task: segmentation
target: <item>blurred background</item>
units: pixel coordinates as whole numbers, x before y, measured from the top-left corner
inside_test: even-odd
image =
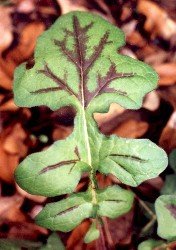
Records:
[[[97,13],[123,30],[126,36],[126,46],[120,49],[120,53],[143,61],[153,66],[159,75],[158,88],[146,96],[142,108],[136,111],[125,110],[120,106],[112,104],[108,114],[95,114],[95,118],[103,134],[115,134],[119,136],[131,138],[148,138],[165,149],[169,155],[176,146],[176,36],[176,0],[87,0],[0,0],[0,7],[0,238],[23,240],[28,240],[32,242],[45,243],[51,232],[34,224],[34,217],[48,201],[55,200],[31,195],[20,189],[15,183],[13,174],[15,169],[21,160],[31,153],[45,149],[56,140],[66,138],[72,131],[75,113],[72,109],[65,108],[56,112],[51,112],[47,107],[25,108],[19,108],[14,104],[12,88],[14,71],[17,66],[25,61],[32,62],[35,45],[38,37],[42,32],[50,27],[59,16],[73,10],[79,10]],[[100,239],[86,246],[83,242],[83,237],[89,227],[89,221],[85,221],[72,232],[67,234],[59,233],[60,238],[68,249],[137,249],[137,245],[143,240],[150,237],[156,237],[156,221],[153,206],[155,200],[161,192],[168,174],[173,173],[169,167],[161,176],[143,183],[135,189],[136,201],[133,209],[126,215],[112,221],[106,220],[105,227]],[[87,180],[81,179],[80,189]],[[109,182],[108,178],[99,181]]]

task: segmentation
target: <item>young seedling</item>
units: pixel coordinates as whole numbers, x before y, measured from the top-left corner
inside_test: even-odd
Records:
[[[50,29],[42,34],[38,41],[35,54],[35,64],[30,70],[24,63],[15,71],[14,90],[15,102],[18,106],[29,107],[45,105],[54,111],[65,106],[72,106],[76,111],[73,133],[64,140],[57,141],[45,151],[28,156],[17,169],[15,175],[17,183],[25,190],[30,193],[50,197],[66,194],[72,194],[66,198],[58,202],[48,204],[39,214],[35,220],[38,224],[54,231],[59,230],[65,232],[72,230],[86,218],[92,218],[93,223],[85,239],[87,243],[97,238],[99,234],[97,225],[103,215],[112,219],[129,211],[133,203],[133,193],[116,185],[100,189],[96,177],[97,172],[107,175],[112,174],[123,183],[134,187],[146,180],[157,176],[167,167],[167,158],[165,152],[149,140],[126,139],[115,136],[106,136],[100,133],[93,117],[94,112],[107,112],[111,103],[117,103],[128,109],[137,109],[141,106],[144,95],[154,89],[157,83],[157,75],[152,68],[141,62],[126,56],[119,55],[117,51],[124,43],[124,36],[123,32],[99,16],[83,12],[72,12],[60,17]],[[85,192],[76,193],[75,189],[85,171],[89,176],[89,189]]]

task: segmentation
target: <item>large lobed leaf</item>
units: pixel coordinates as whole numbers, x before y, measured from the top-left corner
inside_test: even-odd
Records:
[[[154,89],[157,83],[157,76],[151,67],[141,62],[117,53],[118,49],[124,44],[124,36],[123,32],[97,15],[83,12],[72,12],[60,17],[56,23],[38,39],[35,55],[35,64],[31,69],[27,64],[23,64],[15,71],[14,91],[15,103],[20,106],[29,107],[45,105],[54,110],[70,105],[74,107],[77,112],[75,120],[73,133],[65,140],[55,142],[52,146],[43,152],[30,155],[21,163],[16,172],[16,180],[21,187],[31,193],[47,196],[53,196],[72,193],[75,189],[84,171],[90,173],[90,188],[87,194],[76,194],[58,203],[47,205],[37,219],[39,223],[53,230],[58,230],[66,231],[70,230],[80,223],[83,219],[96,216],[106,216],[114,218],[129,210],[132,202],[125,198],[128,191],[120,191],[121,202],[116,201],[119,197],[115,197],[113,189],[98,190],[95,184],[95,176],[97,171],[107,174],[112,174],[125,184],[136,186],[145,180],[155,177],[164,170],[167,165],[167,158],[164,151],[148,140],[130,140],[119,138],[114,136],[106,137],[99,132],[93,117],[93,112],[106,112],[112,102],[117,103],[126,108],[135,109],[141,106],[144,95]],[[108,191],[108,196],[113,198],[108,200],[102,195]],[[68,211],[66,210],[75,207]]]

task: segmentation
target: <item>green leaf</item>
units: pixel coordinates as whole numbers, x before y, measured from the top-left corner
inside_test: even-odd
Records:
[[[132,201],[131,193],[117,189],[98,190],[96,171],[107,174],[112,173],[125,184],[135,186],[148,179],[155,177],[161,173],[167,165],[167,157],[163,150],[147,140],[127,140],[113,136],[107,137],[101,134],[93,117],[94,112],[107,112],[111,103],[117,103],[126,108],[135,109],[141,106],[144,95],[154,89],[157,83],[157,75],[153,69],[142,62],[117,53],[118,49],[124,44],[124,36],[123,32],[99,16],[89,13],[75,11],[60,17],[51,28],[40,36],[36,47],[34,64],[31,68],[28,64],[23,64],[15,71],[14,90],[15,104],[24,107],[30,107],[45,105],[54,110],[67,106],[72,106],[76,111],[73,133],[65,140],[58,141],[45,151],[28,156],[17,169],[15,174],[17,183],[30,193],[47,196],[54,196],[73,193],[83,173],[88,172],[90,181],[88,194],[76,194],[60,202],[47,205],[43,212],[39,214],[37,222],[53,230],[69,231],[86,218],[100,216],[106,216],[114,218],[129,210]],[[111,200],[100,199],[100,197],[106,196],[106,191]],[[116,192],[121,197],[113,197]]]
[[[158,224],[158,228],[157,232],[160,237],[165,239],[170,240],[176,239],[176,195],[163,195],[156,199],[155,206]]]
[[[174,171],[175,173],[176,171],[176,149],[172,150],[172,151],[169,156],[169,163],[172,168]]]
[[[164,242],[160,240],[161,241],[157,240],[156,240],[151,239],[147,240],[139,244],[138,249],[139,250],[152,250],[156,247],[162,245]],[[163,250],[165,249],[163,248],[162,248]]]
[[[27,106],[29,107],[41,105],[46,105],[55,110],[66,105],[73,105],[80,109],[82,105],[92,111],[103,111],[109,108],[109,104],[116,102],[128,108],[139,108],[142,103],[142,99],[144,95],[156,87],[157,77],[156,73],[148,66],[141,62],[125,56],[118,55],[116,51],[124,44],[124,33],[97,15],[92,15],[91,13],[77,12],[72,12],[68,14],[61,16],[55,24],[38,39],[35,55],[35,59],[36,63],[32,69],[26,70],[26,65],[24,64],[18,68],[15,74],[15,83],[14,87],[15,97],[15,102],[20,106]]]
[[[102,190],[98,190],[97,193],[98,205],[99,203],[97,214],[100,216],[106,216],[112,219],[120,216],[127,212],[131,209],[133,202],[134,196],[132,192],[123,189],[118,186],[112,186]]]
[[[167,157],[163,150],[159,149],[155,144],[148,140],[144,139],[125,139],[119,138],[115,136],[110,136],[112,137],[105,139],[100,152],[100,166],[99,171],[106,174],[110,173],[116,176],[119,180],[128,185],[135,186],[139,185],[142,181],[156,177],[161,172],[165,169],[167,162]]]
[[[161,190],[161,194],[165,195],[170,194],[176,194],[176,174],[171,174],[173,175],[167,175],[166,177],[166,181],[165,179],[164,185]]]
[[[16,175],[16,180],[24,190],[25,189],[32,194],[37,194],[47,196],[54,196],[73,192],[81,177],[82,172],[86,169],[86,163],[80,161],[80,157],[75,140],[74,143],[69,142],[69,138],[68,140],[55,142],[51,147],[44,151],[40,153],[36,153],[29,156],[20,164],[15,175]],[[65,154],[69,151],[69,155]]]
[[[88,244],[89,243],[99,238],[100,234],[100,232],[97,228],[96,226],[96,222],[93,222],[85,236],[84,241],[84,242]]]
[[[52,230],[55,231],[59,230],[65,232],[67,232],[71,230],[81,223],[84,219],[91,217],[93,213],[93,206],[91,202],[91,197],[89,193],[78,193],[72,195],[68,198],[55,203],[47,204],[43,210],[37,215],[36,220],[37,224]]]
[[[49,237],[47,241],[47,242],[46,246],[43,246],[39,249],[42,250],[65,250],[65,248],[62,242],[59,237],[56,233],[52,233]]]
[[[99,216],[106,216],[110,218],[115,218],[129,211],[133,203],[133,193],[129,191],[123,189],[117,186],[111,186],[101,190],[97,190],[97,195],[98,205],[92,204],[91,199],[91,190],[89,190],[85,193],[80,193],[74,194],[67,198],[55,203],[47,204],[43,210],[37,215],[36,220],[37,224],[41,226],[46,227],[51,230],[55,231],[59,230],[65,232],[67,232],[71,230],[81,223],[84,219],[92,217],[93,218]]]

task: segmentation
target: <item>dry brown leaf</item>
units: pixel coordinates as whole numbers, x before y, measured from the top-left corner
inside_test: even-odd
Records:
[[[8,70],[11,68],[9,64],[7,64],[5,60],[0,57],[0,87],[2,87],[8,90],[11,90],[12,88],[12,72],[10,72],[14,70],[14,66],[13,64],[12,70]]]
[[[138,3],[137,10],[141,13],[146,16],[146,21],[144,27],[147,31],[151,33],[152,38],[155,38],[156,36],[160,36],[165,39],[169,39],[176,34],[176,24],[168,15],[165,10],[155,3],[151,1],[145,0],[139,0]]]
[[[10,15],[11,9],[6,7],[0,6],[0,39],[0,54],[6,49],[8,48],[11,43],[13,39],[12,30],[12,24]]]
[[[15,68],[21,63],[27,60],[32,56],[38,36],[43,32],[45,28],[43,23],[39,22],[36,22],[26,25],[22,31],[19,43],[16,47],[9,52],[5,58],[0,58],[0,80],[1,78],[0,84],[3,88],[11,90],[12,88],[12,81]]]
[[[135,32],[136,26],[137,25],[137,21],[135,20],[133,20],[129,22],[121,27],[125,34],[127,38],[128,37],[133,34],[138,32]]]
[[[154,66],[154,68],[157,72],[158,73],[160,78],[159,80],[159,84],[162,85],[172,85],[176,83],[176,63],[172,62],[173,63],[165,63],[157,65]]]
[[[39,236],[41,236],[41,234],[47,235],[48,231],[47,229],[40,227],[33,223],[25,222],[19,223],[15,222],[10,224],[10,229],[8,233],[4,233],[6,234],[1,236],[3,237],[14,238],[20,239],[24,239],[32,241],[37,241]]]
[[[90,11],[91,9],[91,12],[98,13],[98,14],[103,16],[104,18],[109,20],[110,22],[115,23],[114,17],[113,19],[110,9],[109,8],[109,7],[104,1],[100,0],[95,0],[97,1],[90,3],[92,2],[88,2],[85,0],[64,0],[66,1],[61,0],[57,0],[58,3],[61,9],[61,13],[63,14],[67,13],[71,11]]]
[[[0,163],[1,169],[0,174],[0,178],[5,181],[10,183],[14,181],[14,171],[19,162],[20,157],[25,156],[27,152],[27,147],[24,143],[24,139],[26,138],[26,135],[24,131],[19,123],[17,123],[11,128],[4,129],[0,136]]]
[[[104,225],[104,229],[107,240],[108,242],[108,237],[112,238],[110,240],[109,238],[109,243],[108,245],[112,246],[125,245],[129,244],[131,242],[132,232],[132,227],[134,212],[132,209],[130,212],[114,220],[109,220],[111,219],[105,218],[103,219]]]
[[[25,156],[27,152],[27,148],[25,144],[24,143],[25,137],[26,139],[26,134],[23,129],[20,123],[16,123],[13,127],[13,128],[10,132],[4,139],[3,142],[3,147],[4,151],[10,154],[17,154],[21,157]]]
[[[94,113],[94,118],[96,121],[99,127],[104,126],[106,126],[106,122],[107,123],[112,119],[118,115],[124,112],[125,109],[119,105],[115,103],[113,103],[112,105],[111,103],[108,113]]]
[[[72,133],[73,129],[73,127],[68,126],[70,127],[68,127],[60,125],[58,127],[53,130],[52,137],[54,141],[59,140],[65,139],[67,137]]]
[[[0,111],[15,111],[19,109],[20,108],[16,106],[13,99],[10,99],[10,100],[6,102],[2,105],[0,107]]]
[[[78,226],[72,231],[70,236],[67,242],[67,250],[73,250],[71,249],[77,250],[81,250],[85,248],[86,250],[86,245],[83,240],[85,235],[89,228],[90,224],[91,223],[87,220],[85,221]]]
[[[144,182],[137,187],[137,189],[141,194],[141,198],[144,199],[144,197],[149,198],[147,199],[152,200],[154,201],[158,196],[160,191],[164,184],[164,183],[163,179],[159,176],[158,177],[148,180]]]
[[[25,221],[25,216],[20,210],[20,208],[24,200],[24,198],[16,194],[10,197],[0,197],[0,224],[7,220],[13,222],[21,222]]]
[[[86,11],[87,9],[83,6],[81,6],[78,2],[78,4],[70,0],[57,0],[58,3],[61,9],[61,13],[64,14],[65,14],[71,11]]]
[[[39,22],[34,22],[25,26],[22,32],[18,46],[11,51],[9,53],[6,58],[7,62],[7,63],[12,62],[13,62],[17,65],[22,62],[27,60],[32,56],[36,43],[36,41],[39,35],[44,31],[45,27],[43,23]]]
[[[155,45],[147,43],[144,47],[143,47],[139,49],[141,50],[137,51],[136,52],[137,57],[141,58],[144,61],[148,63],[150,62],[150,58],[155,56],[154,60],[150,63],[153,65],[154,64],[158,64],[158,60],[157,56],[158,52],[158,48]]]
[[[126,34],[127,36],[126,38],[127,42],[131,44],[132,45],[140,47],[140,48],[146,46],[147,43],[144,39],[139,32],[134,30],[134,31],[131,32]]]
[[[131,119],[127,120],[121,124],[114,130],[113,129],[112,134],[115,134],[121,137],[128,138],[138,138],[145,134],[148,129],[149,126],[147,122],[135,120],[134,119]]]
[[[26,14],[31,12],[34,11],[35,7],[35,0],[22,0],[24,1],[19,1],[17,4],[17,11],[22,12],[20,13],[24,13]]]
[[[171,85],[173,86],[164,87],[159,89],[158,92],[161,97],[162,98],[168,102],[173,106],[174,110],[176,110],[176,85]]]
[[[151,92],[146,95],[143,105],[143,107],[151,111],[154,111],[158,109],[160,103],[160,99],[157,92],[155,90]]]
[[[176,149],[176,111],[175,111],[170,118],[166,126],[162,132],[159,142],[159,145],[168,153],[170,153],[175,147]]]
[[[161,49],[157,48],[157,50],[155,49],[156,50],[152,52],[154,53],[146,54],[144,60],[145,58],[145,62],[153,66],[160,64],[163,64],[164,62],[169,60],[170,62],[171,60],[171,54]],[[145,50],[145,47],[142,49]]]

